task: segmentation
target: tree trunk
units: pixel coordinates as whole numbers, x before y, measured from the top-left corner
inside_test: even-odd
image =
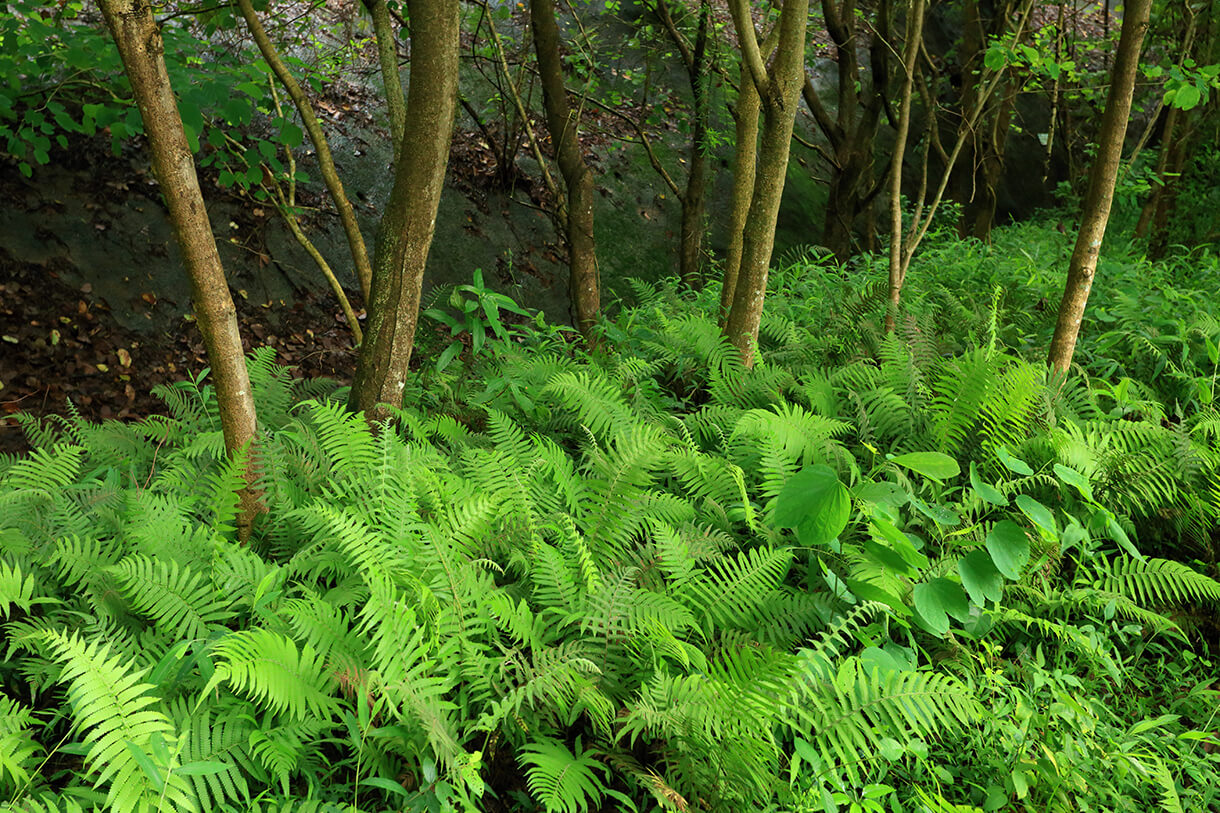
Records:
[[[1083,205],[1080,228],[1069,266],[1065,288],[1048,357],[1048,364],[1056,375],[1065,375],[1070,366],[1095,272],[1099,253],[1108,220],[1125,138],[1142,43],[1149,21],[1151,0],[1128,0],[1124,10],[1120,38],[1105,110],[1099,132],[1097,154],[1090,172],[1089,187]]]
[[[216,391],[226,449],[232,455],[252,455],[256,434],[256,416],[236,313],[198,183],[193,157],[188,145],[163,58],[163,43],[148,0],[100,0],[100,7],[117,47],[145,128],[154,171],[167,202],[171,224],[191,282],[193,307],[205,345]],[[240,493],[239,533],[246,540],[259,506],[254,488],[255,468],[248,456],[245,475],[248,486]]]
[[[804,97],[831,148],[831,174],[821,243],[832,252],[839,263],[845,263],[855,252],[856,244],[854,230],[857,218],[873,201],[874,154],[875,140],[886,95],[888,63],[885,36],[888,27],[889,1],[879,3],[870,46],[871,78],[872,86],[864,104],[860,105],[860,65],[858,55],[859,28],[854,0],[844,0],[837,6],[833,0],[822,0],[823,13],[831,39],[835,43],[839,66],[836,116],[831,120],[810,80],[803,87]]]
[[[979,150],[976,197],[972,204],[966,207],[963,213],[963,223],[969,226],[969,233],[980,240],[989,241],[994,224],[998,201],[998,188],[1003,172],[1008,135],[1018,87],[1010,81],[1002,98],[999,102]]]
[[[1153,221],[1158,210],[1168,182],[1168,173],[1173,144],[1177,128],[1177,123],[1182,114],[1181,109],[1171,105],[1165,115],[1165,123],[1155,170],[1156,181],[1149,197],[1142,207],[1140,216],[1135,229],[1135,237],[1140,238],[1148,237]]]
[[[399,154],[405,134],[406,122],[406,111],[405,98],[398,68],[397,39],[390,12],[386,0],[362,0],[372,20],[377,45],[391,135],[393,141],[395,166],[399,160]]]
[[[804,76],[804,52],[809,0],[787,0],[781,10],[776,58],[770,70],[763,62],[746,0],[729,0],[743,54],[742,87],[752,82],[759,92],[764,118],[753,192],[744,230],[739,272],[725,334],[741,354],[743,363],[748,367],[753,365],[779,208],[785,181],[795,116]]]
[[[743,69],[737,104],[735,110],[735,154],[728,229],[729,240],[724,264],[719,322],[722,328],[726,325],[733,303],[740,271],[746,223],[755,184],[760,110],[761,104],[757,89]]]
[[[390,198],[378,230],[366,336],[360,350],[349,401],[350,409],[365,412],[370,421],[388,417],[388,407],[400,408],[412,352],[425,268],[444,182],[457,104],[459,56],[459,8],[457,0],[408,0],[408,11],[412,26],[412,49],[405,132]]]
[[[903,227],[901,201],[902,172],[910,124],[912,96],[918,57],[922,44],[922,37],[925,0],[914,0],[913,7],[909,10],[903,56],[905,74],[902,87],[898,125],[890,174],[890,195],[891,237],[889,255],[889,303],[885,323],[886,333],[893,333],[907,266],[903,262]]]
[[[570,275],[570,293],[575,324],[588,344],[595,343],[594,329],[600,313],[600,296],[594,235],[593,178],[583,155],[578,136],[578,119],[568,104],[559,49],[560,38],[552,0],[530,0],[530,16],[543,92],[547,123],[553,148],[567,191],[566,230]]]
[[[252,0],[237,0],[239,8],[263,57],[293,102],[315,150],[322,178],[339,215],[353,260],[354,268],[366,304],[370,298],[372,272],[365,244],[357,223],[354,211],[337,173],[327,140],[309,101],[300,85],[288,69],[264,29],[253,7]]]
[[[679,268],[681,281],[688,290],[696,290],[702,286],[703,280],[705,199],[706,195],[706,138],[708,119],[708,109],[704,84],[706,73],[706,50],[709,33],[711,9],[710,0],[702,0],[696,42],[687,65],[688,77],[692,95],[692,134],[688,160],[689,166],[686,188],[681,200],[682,205]]]

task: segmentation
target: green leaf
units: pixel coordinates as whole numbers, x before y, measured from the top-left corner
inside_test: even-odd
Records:
[[[960,524],[962,518],[952,509],[943,505],[927,503],[912,496],[910,504],[925,516],[942,526],[954,526]]]
[[[954,458],[939,452],[915,452],[901,455],[891,458],[890,462],[906,467],[918,473],[935,480],[942,481],[957,476],[960,472],[960,466]]]
[[[865,481],[855,487],[851,492],[858,501],[891,506],[896,508],[908,503],[910,496],[907,491],[896,484],[886,481]]]
[[[824,465],[808,466],[788,479],[776,500],[774,519],[777,528],[796,528],[798,537],[804,545],[823,545],[836,538],[846,526],[850,516],[850,495],[832,468]]]
[[[1056,463],[1053,468],[1058,477],[1064,482],[1076,488],[1084,497],[1090,501],[1094,499],[1090,482],[1086,476],[1069,467]]]
[[[159,791],[164,787],[165,782],[160,770],[150,757],[137,745],[128,739],[123,743],[136,762],[140,769],[149,780],[152,787]]]
[[[1130,555],[1134,558],[1141,561],[1145,558],[1141,552],[1135,546],[1117,520],[1113,513],[1107,512],[1107,529],[1112,539]]]
[[[1173,106],[1181,110],[1190,110],[1199,105],[1202,98],[1201,91],[1195,85],[1184,83],[1178,87],[1171,101]]]
[[[443,371],[462,350],[462,344],[455,341],[445,348],[437,361],[437,371]]]
[[[288,148],[295,148],[300,146],[303,142],[303,132],[301,128],[295,124],[291,123],[285,123],[280,130],[280,139]]]
[[[1033,469],[1024,461],[1010,454],[1004,445],[995,448],[996,453],[1002,464],[1006,466],[1010,471],[1020,475],[1029,476],[1034,474]]]
[[[1053,513],[1047,507],[1028,495],[1023,494],[1016,497],[1016,504],[1038,527],[1044,530],[1053,537],[1057,536],[1058,532]]]
[[[986,538],[986,547],[997,570],[1011,580],[1019,580],[1022,569],[1029,559],[1030,553],[1029,539],[1024,529],[1011,520],[1004,520],[997,523],[988,534]]]
[[[957,568],[963,585],[973,602],[979,606],[984,606],[986,601],[999,602],[1002,595],[1003,577],[994,565],[992,557],[984,550],[978,548],[958,561]]]
[[[972,462],[970,465],[970,479],[972,487],[981,499],[994,505],[1000,506],[1004,506],[1008,505],[1008,499],[997,489],[982,479],[977,470],[976,464]]]
[[[925,583],[917,584],[913,590],[915,608],[923,619],[928,622],[932,629],[942,635],[949,629],[948,615],[964,622],[969,616],[969,604],[965,593],[960,585],[946,578],[939,577]]]
[[[1008,60],[1003,47],[998,44],[993,44],[988,49],[985,55],[984,60],[985,67],[989,70],[997,71],[1003,68]]]
[[[875,516],[869,527],[875,539],[879,542],[887,542],[889,548],[900,556],[914,568],[922,569],[928,567],[929,561],[925,555],[920,552],[915,540],[892,523],[881,516]]]
[[[224,773],[232,770],[234,766],[224,763],[212,761],[199,761],[186,764],[175,769],[175,773],[181,775],[211,775]]]
[[[373,786],[404,797],[409,798],[410,794],[400,783],[381,777],[368,777],[361,780],[362,784]]]

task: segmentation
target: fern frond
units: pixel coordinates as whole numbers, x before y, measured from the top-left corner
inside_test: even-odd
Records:
[[[18,565],[0,561],[0,614],[7,620],[13,606],[28,614],[34,600],[36,584],[33,574],[24,574]]]
[[[520,749],[519,759],[525,771],[530,791],[549,813],[585,813],[592,807],[599,806],[605,788],[593,771],[601,767],[591,752],[583,751],[577,756],[563,744],[553,740],[530,742]]]
[[[828,767],[838,765],[853,783],[859,781],[860,765],[876,760],[883,738],[890,737],[901,742],[918,739],[927,741],[965,727],[981,718],[982,709],[968,688],[950,677],[929,672],[897,671],[886,675],[857,668],[854,678],[847,684],[806,681],[804,687],[820,686],[823,690],[806,696],[793,710],[811,733],[812,741]]]
[[[299,648],[290,638],[262,628],[252,628],[232,633],[215,644],[212,651],[217,661],[215,674],[209,682],[208,690],[224,682],[229,683],[233,688],[250,696],[256,703],[298,722],[311,717],[328,720],[337,708],[337,700],[330,693],[334,680],[325,668],[324,661],[308,643]]]
[[[756,548],[738,553],[736,558],[727,556],[711,561],[706,571],[685,584],[675,595],[707,623],[712,623],[718,626],[747,627],[753,623],[759,610],[786,576],[791,566],[793,552],[785,548]]]
[[[131,555],[109,569],[114,575],[123,595],[137,611],[153,618],[161,629],[169,635],[194,640],[202,639],[232,616],[228,599],[217,592],[212,584],[203,576],[177,564],[136,555]]]
[[[125,813],[138,810],[144,804],[156,804],[162,795],[178,809],[193,811],[199,809],[192,789],[185,777],[170,773],[177,766],[175,760],[159,765],[153,762],[158,750],[171,751],[178,738],[172,722],[162,710],[152,685],[141,682],[146,671],[131,671],[123,665],[121,656],[113,655],[107,646],[84,641],[76,633],[48,632],[41,635],[58,659],[65,664],[60,680],[69,683],[68,697],[72,705],[75,725],[82,730],[91,746],[85,758],[94,774],[97,786],[109,781],[107,804],[111,809]],[[140,762],[152,767],[156,776],[150,776]]]
[[[1097,565],[1102,589],[1127,596],[1147,606],[1179,605],[1187,602],[1220,603],[1220,583],[1196,571],[1185,564],[1171,560],[1157,559],[1138,560],[1128,557],[1122,557],[1111,562]]]

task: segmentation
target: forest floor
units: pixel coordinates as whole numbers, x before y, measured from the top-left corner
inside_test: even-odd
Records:
[[[135,419],[165,411],[162,403],[150,392],[155,386],[179,381],[207,367],[205,348],[197,326],[186,321],[173,331],[134,331],[117,322],[105,301],[94,296],[90,284],[78,288],[63,281],[52,262],[46,266],[17,262],[0,249],[0,452],[23,452],[28,448],[17,414],[38,418],[70,414],[68,403],[90,420]],[[354,369],[355,357],[348,328],[337,320],[334,302],[302,291],[291,308],[270,308],[236,297],[238,319],[247,348],[266,345],[276,348],[277,359],[307,377],[327,376],[346,383]],[[155,305],[156,294],[148,293],[149,305]]]

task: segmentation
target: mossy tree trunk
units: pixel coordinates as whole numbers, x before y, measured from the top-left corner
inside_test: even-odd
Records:
[[[1143,39],[1149,23],[1151,0],[1128,0],[1124,10],[1121,32],[1106,105],[1099,132],[1097,153],[1090,172],[1088,190],[1083,204],[1080,228],[1071,258],[1064,292],[1048,357],[1048,364],[1057,375],[1065,375],[1071,364],[1088,298],[1093,282],[1100,250],[1107,225],[1123,149]]]
[[[256,416],[235,307],[227,283],[198,182],[193,156],[189,147],[165,65],[162,40],[148,0],[99,0],[102,13],[119,51],[144,127],[155,173],[168,206],[171,225],[191,282],[193,309],[204,341],[216,391],[226,449],[232,455],[246,455],[246,487],[241,494],[239,533],[247,539],[254,517],[259,509],[252,456],[256,435]]]
[[[747,0],[730,0],[730,7],[742,52],[741,87],[752,82],[757,91],[763,115],[763,123],[751,200],[743,231],[740,264],[731,307],[724,331],[728,339],[738,349],[746,366],[753,365],[779,208],[785,181],[795,116],[804,76],[804,56],[809,0],[786,0],[780,14],[776,55],[770,68],[765,64],[755,31]]]
[[[879,2],[870,40],[870,85],[865,85],[861,73],[858,44],[861,35],[855,0],[823,0],[822,9],[828,33],[835,44],[838,68],[836,111],[832,118],[807,76],[803,88],[803,96],[830,147],[831,174],[821,243],[832,252],[838,262],[844,263],[856,252],[855,225],[858,217],[872,204],[883,183],[874,180],[876,137],[888,90],[889,53],[888,32],[890,9],[888,0]]]
[[[530,0],[530,18],[543,92],[547,124],[554,153],[566,186],[566,240],[569,256],[569,283],[573,321],[587,343],[592,344],[595,339],[594,331],[600,312],[600,291],[594,234],[593,177],[583,155],[578,132],[579,117],[568,102],[560,53],[560,37],[553,0]]]
[[[426,263],[435,229],[436,216],[444,183],[457,104],[459,53],[459,8],[457,0],[408,0],[412,46],[403,140],[399,147],[393,188],[377,233],[366,334],[359,355],[348,405],[355,411],[363,411],[370,420],[385,419],[390,409],[401,406],[413,348]]]

